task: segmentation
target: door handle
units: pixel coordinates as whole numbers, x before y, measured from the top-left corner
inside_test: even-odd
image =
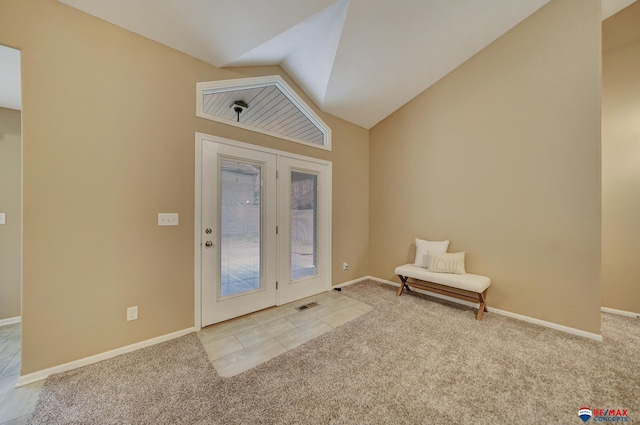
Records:
[[[211,241],[206,241],[205,243],[205,247],[209,248],[213,246],[213,242]]]

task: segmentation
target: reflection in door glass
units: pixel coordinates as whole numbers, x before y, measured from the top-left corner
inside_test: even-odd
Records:
[[[291,281],[317,275],[317,183],[317,175],[300,172],[292,171],[291,176],[291,265]]]
[[[220,248],[221,258],[221,296],[226,296],[254,290],[260,288],[261,284],[260,280],[261,272],[260,264],[261,244],[261,166],[254,164],[225,160],[221,160],[221,188],[220,192],[221,218],[220,229],[221,244]]]

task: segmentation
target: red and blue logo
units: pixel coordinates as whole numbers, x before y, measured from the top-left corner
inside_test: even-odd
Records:
[[[581,407],[579,410],[578,415],[582,421],[586,423],[592,416],[593,415],[592,410],[588,407]]]
[[[583,422],[585,423],[593,417],[593,422],[628,422],[629,418],[628,409],[592,409],[588,407],[581,407],[579,410],[578,415]]]

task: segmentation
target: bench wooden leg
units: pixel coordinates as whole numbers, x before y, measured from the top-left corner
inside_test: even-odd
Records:
[[[479,294],[478,293],[479,299],[479,304],[477,316],[476,318],[478,321],[482,320],[483,312],[486,311],[486,296],[488,289],[488,287],[486,290]]]
[[[401,283],[400,287],[397,292],[397,296],[401,296],[403,289],[406,287],[409,292],[410,290],[407,284],[406,283],[409,277],[403,277],[405,276],[398,275],[401,281]]]

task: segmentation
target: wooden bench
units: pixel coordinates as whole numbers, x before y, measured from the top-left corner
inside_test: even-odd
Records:
[[[398,275],[402,282],[396,296],[400,296],[405,288],[410,291],[409,287],[413,287],[427,291],[460,299],[473,302],[479,304],[476,320],[481,320],[484,311],[486,311],[486,295],[491,282],[489,277],[472,274],[460,274],[440,273],[432,272],[425,268],[415,266],[411,264],[406,264],[395,269],[395,273]]]

